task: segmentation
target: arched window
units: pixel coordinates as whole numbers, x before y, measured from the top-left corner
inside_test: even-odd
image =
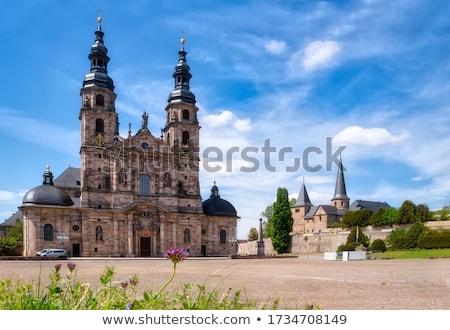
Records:
[[[53,235],[53,225],[49,224],[45,224],[44,227],[44,241],[52,241],[54,240]]]
[[[221,231],[220,229],[220,242],[221,244],[225,244],[226,242],[226,231],[222,229]]]
[[[150,177],[146,175],[142,175],[140,179],[140,194],[144,196],[149,196],[150,194]]]
[[[96,97],[96,105],[99,106],[104,106],[104,99],[103,95],[99,94],[97,94]]]
[[[189,132],[185,131],[183,131],[182,136],[182,144],[184,145],[188,145],[189,141]]]
[[[188,120],[189,120],[189,110],[185,109],[183,111],[182,118]]]
[[[96,118],[96,133],[104,133],[104,122],[103,120],[98,118],[97,120]]]

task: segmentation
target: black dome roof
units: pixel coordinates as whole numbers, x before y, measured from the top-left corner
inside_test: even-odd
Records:
[[[70,206],[74,205],[74,203],[67,193],[63,189],[53,186],[53,176],[49,169],[47,165],[47,169],[43,176],[43,184],[39,186],[35,187],[30,190],[24,195],[22,203],[25,205],[31,204],[38,205],[47,205],[66,206]]]
[[[221,198],[218,192],[218,187],[214,184],[211,190],[211,195],[209,199],[203,201],[202,206],[204,214],[212,216],[219,216],[238,217],[237,212],[234,206],[229,202]]]

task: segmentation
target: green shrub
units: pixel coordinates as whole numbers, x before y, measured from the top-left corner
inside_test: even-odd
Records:
[[[379,239],[375,239],[372,243],[370,249],[370,250],[375,251],[380,251],[385,252],[387,249],[386,245],[384,241],[385,240]]]
[[[418,239],[418,247],[424,249],[431,249],[450,248],[450,230],[446,229],[434,230],[426,228],[421,233]]]

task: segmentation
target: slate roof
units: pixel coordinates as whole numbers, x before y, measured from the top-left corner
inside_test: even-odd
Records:
[[[349,210],[356,211],[354,210],[368,209],[372,209],[375,213],[378,209],[382,208],[384,209],[392,207],[388,204],[389,203],[383,202],[367,201],[363,200],[356,200],[350,205]]]
[[[80,183],[81,173],[80,168],[77,168],[69,167],[54,180],[54,185],[58,187],[65,188],[80,188]]]

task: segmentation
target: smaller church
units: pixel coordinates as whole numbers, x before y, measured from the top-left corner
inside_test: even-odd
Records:
[[[370,208],[375,211],[381,208],[388,208],[391,206],[384,202],[380,202],[356,200],[350,205],[350,199],[347,194],[342,160],[340,160],[338,168],[334,194],[330,204],[314,205],[311,202],[304,181],[302,183],[296,202],[291,208],[293,219],[292,235],[311,234],[319,234],[328,230],[331,224],[341,221],[342,217],[347,211],[351,211]]]

